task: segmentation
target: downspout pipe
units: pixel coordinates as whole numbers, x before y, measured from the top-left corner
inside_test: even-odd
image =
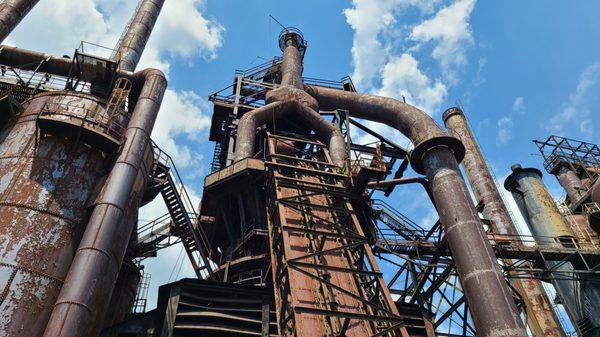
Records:
[[[14,29],[29,12],[40,0],[5,0],[0,3],[0,42],[4,41],[6,38]]]
[[[104,185],[74,258],[43,337],[71,337],[98,336],[100,327],[96,323],[104,317],[113,288],[133,229],[133,223],[122,222],[127,203],[132,202],[138,204],[142,197],[144,184],[143,175],[137,174],[142,170],[144,155],[150,145],[150,137],[167,84],[164,74],[160,70],[148,69],[133,75],[136,80],[143,83],[131,119],[125,132],[125,143],[107,180]]]
[[[464,147],[458,139],[446,135],[430,116],[413,106],[388,98],[307,85],[306,91],[313,96],[325,110],[342,109],[348,110],[351,116],[382,123],[395,128],[410,139],[415,147],[411,154],[411,165],[416,172],[425,174],[430,182],[433,196],[450,247],[463,289],[469,305],[478,336],[487,337],[503,336],[508,337],[527,336],[508,286],[499,268],[497,261],[472,202],[469,193],[458,166],[464,155]]]
[[[466,117],[461,109],[457,107],[448,108],[443,114],[442,118],[450,134],[460,140],[465,147],[465,156],[462,164],[478,204],[483,204],[483,214],[484,218],[492,221],[494,231],[499,234],[514,236],[519,234],[512,220],[492,174],[478,145]],[[526,304],[526,322],[535,337],[565,337],[555,312],[552,309],[552,305],[539,280],[529,279],[515,279],[512,283],[523,296]]]
[[[122,34],[115,48],[115,50],[111,58],[120,61],[119,68],[125,71],[134,71],[141,57],[165,1],[166,0],[141,0],[138,5],[134,14]]]

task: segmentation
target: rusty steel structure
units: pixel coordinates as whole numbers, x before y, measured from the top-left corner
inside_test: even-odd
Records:
[[[77,50],[71,59],[8,46],[0,46],[0,246],[0,336],[63,337],[283,336],[526,337],[525,324],[533,336],[574,336],[544,288],[553,285],[578,337],[594,337],[599,335],[600,238],[596,232],[600,225],[600,152],[596,145],[555,136],[537,142],[549,173],[555,175],[568,196],[556,204],[543,185],[541,171],[514,166],[504,186],[511,191],[533,235],[522,235],[517,227],[461,109],[449,108],[442,117],[448,133],[428,114],[411,105],[390,98],[358,93],[349,76],[335,82],[302,76],[308,43],[299,29],[288,27],[277,36],[282,55],[255,67],[235,73],[233,84],[209,96],[214,106],[209,138],[215,145],[210,174],[205,177],[201,204],[194,203],[171,158],[150,139],[167,84],[165,75],[157,69],[135,70],[164,4],[164,0],[141,0],[108,59]],[[197,279],[183,279],[160,287],[155,310],[145,310],[149,281],[142,261],[157,256],[158,250],[178,244],[189,260]],[[382,198],[400,188],[419,188],[440,218],[433,224],[417,224]],[[0,3],[0,38],[4,39],[38,1],[7,0]],[[160,196],[168,213],[146,224],[138,219],[139,208]],[[368,127],[364,120],[385,124],[412,141],[411,151]],[[474,204],[458,165],[463,166],[475,198]],[[356,131],[376,141],[366,144],[356,143]]]
[[[2,127],[1,164],[3,168],[0,212],[8,221],[0,226],[2,241],[1,259],[2,285],[0,332],[3,336],[80,336],[97,335],[103,326],[107,306],[120,270],[125,279],[118,284],[131,289],[130,280],[137,284],[140,267],[124,260],[149,171],[143,165],[153,158],[149,137],[166,85],[165,77],[160,71],[149,69],[135,73],[118,69],[119,59],[109,60],[77,51],[72,59],[52,57],[40,53],[2,46],[0,63],[16,76],[16,82],[3,71],[2,84],[3,123]],[[37,1],[4,1],[0,8],[4,34],[9,32]],[[130,290],[112,301],[115,305],[130,306],[135,295]],[[108,321],[121,320],[126,317],[113,317]]]

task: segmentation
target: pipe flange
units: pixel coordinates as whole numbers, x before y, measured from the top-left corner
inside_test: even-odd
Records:
[[[426,153],[433,148],[439,146],[445,146],[451,149],[458,163],[462,161],[465,155],[465,148],[462,142],[457,138],[449,136],[440,136],[438,137],[428,139],[415,146],[415,147],[411,152],[409,156],[409,160],[414,171],[420,174],[425,174],[425,170],[423,164],[423,159]]]

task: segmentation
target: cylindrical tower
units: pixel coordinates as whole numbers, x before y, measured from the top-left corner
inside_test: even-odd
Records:
[[[120,69],[127,71],[134,71],[140,59],[144,49],[159,15],[165,0],[140,0],[135,12],[119,40],[111,59],[120,61]]]
[[[85,228],[88,218],[88,205],[94,199],[96,188],[109,167],[110,161],[103,151],[60,135],[47,134],[39,124],[41,116],[63,118],[67,121],[81,120],[84,115],[99,117],[106,113],[104,100],[88,94],[64,91],[39,94],[25,103],[26,108],[12,127],[5,129],[0,137],[5,139],[0,145],[0,219],[4,219],[0,225],[0,319],[0,336],[38,336],[42,334]]]
[[[468,179],[478,203],[483,204],[483,217],[492,221],[495,233],[512,236],[519,234],[504,203],[491,172],[477,143],[462,109],[454,107],[444,111],[443,118],[445,125],[453,136],[461,140],[465,148],[465,156],[462,163]],[[526,304],[526,322],[535,337],[540,337],[554,336],[559,337],[564,335],[555,312],[553,311],[551,303],[539,281],[531,279],[514,280],[513,284],[522,295]]]
[[[516,164],[511,167],[513,172],[504,183],[505,188],[511,192],[528,225],[535,236],[536,242],[541,245],[566,246],[573,245],[574,236],[551,196],[547,190],[542,180],[542,173],[534,168],[524,168]],[[600,326],[597,319],[600,312],[600,301],[593,296],[598,292],[593,285],[582,282],[565,279],[555,279],[553,283],[569,315],[584,337],[600,336]],[[572,264],[561,261],[551,261],[547,263],[559,274],[572,275],[574,268]]]

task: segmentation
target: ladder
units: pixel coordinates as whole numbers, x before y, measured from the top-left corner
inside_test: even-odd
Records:
[[[164,201],[171,218],[171,230],[173,235],[180,238],[197,277],[202,279],[206,276],[213,280],[217,280],[217,275],[214,273],[210,264],[210,254],[208,251],[208,243],[200,227],[193,224],[190,214],[197,218],[197,215],[191,203],[189,196],[182,183],[178,173],[170,157],[153,143],[155,158],[152,170],[152,174],[155,179],[163,182],[160,187],[160,193]]]

